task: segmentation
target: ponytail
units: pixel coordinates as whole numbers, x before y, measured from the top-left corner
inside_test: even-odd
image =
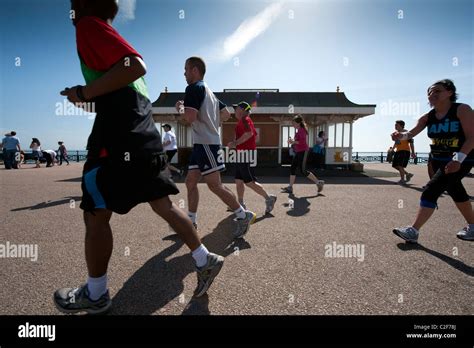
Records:
[[[307,126],[304,120],[301,115],[298,115],[293,118],[293,121],[297,123],[307,132]]]

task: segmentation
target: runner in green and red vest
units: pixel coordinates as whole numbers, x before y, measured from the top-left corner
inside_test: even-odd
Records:
[[[97,114],[87,145],[88,155],[83,171],[82,184],[83,195],[81,204],[86,227],[85,252],[89,276],[86,284],[76,288],[63,288],[54,293],[54,302],[59,310],[66,313],[86,312],[95,314],[107,311],[112,306],[107,286],[107,269],[112,250],[112,231],[109,223],[112,213],[125,214],[138,204],[146,202],[174,229],[192,251],[192,255],[196,262],[198,277],[198,285],[195,291],[195,297],[203,296],[223,265],[223,257],[210,253],[200,241],[196,231],[185,213],[170,201],[168,196],[179,193],[174,182],[160,173],[165,163],[160,135],[152,119],[152,108],[143,76],[147,71],[141,56],[118,33],[111,24],[118,11],[117,0],[72,0],[73,23],[76,28],[77,48],[86,85],[67,88],[60,93],[80,107],[91,106]]]

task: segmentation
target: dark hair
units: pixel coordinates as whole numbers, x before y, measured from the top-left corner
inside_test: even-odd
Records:
[[[318,137],[321,137],[324,133],[324,131],[320,131],[318,134]]]
[[[189,58],[185,61],[192,67],[196,67],[203,77],[205,77],[204,76],[206,72],[206,65],[203,59],[199,57],[194,57],[194,56]]]
[[[39,144],[37,145],[40,146],[41,144],[38,138],[32,138],[32,142]]]
[[[88,16],[95,16],[100,18],[105,21],[109,20],[113,20],[117,14],[119,8],[117,0],[71,0],[71,8],[74,12],[75,18],[73,22],[76,23],[81,17]]]
[[[403,129],[405,126],[405,122],[402,120],[398,120],[394,123],[399,124]]]
[[[298,115],[293,118],[293,121],[297,123],[303,128],[307,131],[307,126],[302,116],[300,115]]]
[[[11,133],[11,136],[15,136],[17,133],[15,131],[11,131],[10,135]]]
[[[440,85],[444,87],[447,91],[449,91],[453,92],[451,96],[450,97],[450,101],[455,103],[458,98],[458,94],[456,92],[456,87],[451,79],[444,79],[434,83],[428,88],[427,93],[429,93],[430,88],[436,85]]]

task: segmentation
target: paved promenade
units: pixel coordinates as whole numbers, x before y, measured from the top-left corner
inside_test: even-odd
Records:
[[[455,234],[465,223],[447,194],[439,199],[439,209],[421,232],[419,246],[407,245],[391,232],[393,227],[410,224],[418,207],[421,188],[427,181],[426,166],[409,166],[415,175],[410,185],[405,187],[394,184],[398,177],[326,178],[325,190],[318,196],[315,186],[300,178],[290,202],[287,194],[279,193],[287,178],[261,178],[268,190],[277,194],[278,198],[274,213],[263,217],[264,203],[254,192],[246,191],[247,207],[258,213],[258,219],[244,240],[236,242],[232,240],[233,218],[204,184],[200,185],[201,200],[198,220],[201,237],[209,249],[226,257],[223,269],[206,296],[198,300],[191,299],[196,282],[192,259],[186,247],[171,233],[167,224],[153,213],[148,205],[140,205],[125,216],[114,215],[111,222],[114,233],[114,250],[109,268],[110,290],[114,305],[111,314],[177,315],[182,314],[467,314],[474,314],[474,304],[470,297],[474,284],[474,243],[458,240]],[[80,179],[82,164],[73,163],[69,166],[35,169],[30,164],[19,170],[0,170],[1,200],[0,207],[1,245],[31,244],[37,246],[37,261],[28,258],[0,258],[0,314],[58,314],[51,300],[55,288],[78,285],[86,280],[83,239],[84,227],[79,206],[81,198]],[[186,204],[185,184],[179,183],[180,194],[172,198],[178,204]],[[387,164],[372,164],[365,167],[383,171],[393,171]],[[465,177],[464,182],[470,195],[474,193],[474,179]]]

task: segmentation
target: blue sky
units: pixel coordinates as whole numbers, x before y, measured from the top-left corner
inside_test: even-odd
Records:
[[[356,122],[354,132],[354,151],[385,151],[390,144],[389,135],[396,119],[404,119],[411,128],[420,114],[429,110],[426,98],[426,89],[432,82],[444,78],[454,79],[461,101],[473,106],[473,2],[469,0],[328,0],[324,1],[202,0],[121,0],[123,10],[113,26],[143,55],[148,68],[146,79],[153,102],[167,85],[169,91],[184,91],[186,85],[183,75],[184,60],[191,55],[201,55],[208,63],[207,82],[214,91],[221,91],[225,88],[278,88],[282,91],[335,91],[338,85],[350,100],[359,104],[377,104],[376,114]],[[69,149],[84,149],[93,121],[86,116],[56,116],[56,104],[64,101],[58,92],[65,87],[84,83],[76,53],[74,28],[69,19],[69,0],[1,0],[0,8],[0,132],[15,130],[26,148],[32,137],[38,137],[47,148],[56,148],[57,140],[64,140]],[[226,52],[224,40],[246,41],[240,52]],[[418,151],[427,153],[429,141],[424,133],[414,140]],[[399,107],[409,110],[396,113]]]

